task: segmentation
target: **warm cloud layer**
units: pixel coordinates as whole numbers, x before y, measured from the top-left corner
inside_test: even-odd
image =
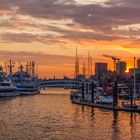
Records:
[[[22,51],[27,52],[30,57],[30,53],[39,52],[38,56],[39,55],[43,56],[39,61],[42,66],[51,64],[56,67],[58,63],[64,63],[69,65],[73,65],[73,59],[68,61],[67,59],[61,62],[57,62],[60,56],[73,57],[74,55],[76,44],[79,48],[79,53],[82,55],[86,55],[88,51],[94,52],[94,55],[96,59],[95,61],[100,60],[101,54],[108,54],[112,53],[112,55],[122,56],[126,58],[131,55],[132,57],[135,56],[139,57],[140,53],[139,54],[140,48],[139,49],[140,39],[140,1],[138,0],[82,0],[29,0],[25,2],[25,0],[0,0],[0,50],[5,51],[10,50],[4,55],[8,54],[12,56],[11,51],[17,53],[21,54]],[[44,62],[44,53],[49,61]],[[58,72],[62,74],[65,70],[61,68]],[[71,67],[69,71],[67,68],[66,72],[74,71]]]

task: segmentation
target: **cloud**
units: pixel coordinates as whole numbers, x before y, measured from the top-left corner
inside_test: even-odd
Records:
[[[44,35],[40,36],[42,35],[36,35],[24,33],[18,34],[10,33],[6,33],[4,34],[3,34],[0,36],[1,40],[4,40],[5,43],[5,41],[8,43],[14,43],[18,42],[23,43],[40,42],[41,43],[50,45],[48,44],[55,44],[59,45],[57,44],[62,45],[66,43],[53,36],[48,35],[42,36]],[[3,41],[0,41],[2,42],[3,42]]]
[[[18,62],[20,61],[18,60],[23,60],[21,61],[25,63],[32,60],[38,61],[36,62],[40,65],[51,66],[64,66],[68,64],[73,64],[73,63],[75,59],[75,58],[71,56],[59,55],[53,55],[40,52],[33,52],[21,51],[15,52],[17,51],[10,51],[6,50],[8,51],[0,51],[0,59],[8,61],[11,58],[13,61]],[[66,61],[63,61],[64,60]]]
[[[89,4],[82,4],[78,3],[74,0],[70,2],[66,0],[29,0],[25,2],[24,0],[8,0],[4,2],[3,1],[0,7],[11,11],[8,15],[12,16],[12,18],[8,20],[7,24],[5,25],[1,23],[0,26],[3,27],[5,26],[13,28],[15,24],[11,24],[17,22],[18,26],[25,27],[25,33],[21,33],[21,35],[17,35],[13,33],[7,34],[9,33],[2,34],[2,39],[9,39],[12,41],[17,41],[22,42],[26,41],[29,42],[35,40],[41,42],[46,42],[44,38],[50,35],[45,35],[49,32],[53,31],[50,38],[47,39],[48,42],[53,43],[52,40],[59,41],[60,38],[66,43],[65,39],[73,39],[71,38],[80,39],[84,39],[82,38],[100,41],[123,40],[129,39],[134,40],[139,39],[139,30],[134,31],[130,30],[125,33],[123,29],[121,32],[118,28],[120,26],[127,26],[136,24],[140,24],[140,15],[139,17],[140,9],[140,2],[137,0],[123,0],[125,1],[115,0],[113,1],[109,0],[103,4],[99,3]],[[33,34],[29,33],[29,27],[39,28],[40,32],[44,33],[43,35]],[[14,15],[23,15],[21,17],[28,16],[27,21],[23,25]],[[49,21],[55,21],[55,25],[50,28]],[[37,20],[45,20],[46,25],[43,25]],[[74,31],[69,31],[72,26],[78,29]],[[71,20],[71,24],[67,23],[65,24],[66,20]],[[81,32],[80,28],[86,31]],[[86,29],[89,29],[94,32],[90,32]],[[60,35],[53,36],[55,33]],[[45,30],[43,30],[46,29],[46,33]]]

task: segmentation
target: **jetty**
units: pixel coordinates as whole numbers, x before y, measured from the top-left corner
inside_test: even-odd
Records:
[[[95,108],[105,109],[114,111],[118,111],[133,112],[139,112],[140,114],[140,108],[135,109],[137,108],[126,108],[118,106],[114,108],[112,107],[114,106],[109,105],[107,105],[103,104],[105,105],[100,104],[96,104],[91,102],[85,101],[72,100],[73,105],[74,104],[87,106]]]
[[[139,112],[140,114],[140,106],[133,103],[133,99],[131,97],[131,100],[130,105],[125,107],[122,105],[123,106],[118,105],[118,101],[117,90],[118,87],[116,86],[118,85],[117,82],[115,82],[113,88],[113,93],[112,98],[113,96],[113,102],[112,104],[108,104],[96,103],[95,100],[95,92],[94,87],[95,89],[94,83],[90,83],[91,89],[90,98],[91,98],[90,100],[86,100],[85,97],[85,85],[87,85],[87,83],[83,83],[82,86],[81,93],[80,93],[81,95],[79,99],[78,96],[76,96],[76,94],[71,95],[71,102],[74,104],[87,106],[95,108],[105,109],[107,110],[118,111],[133,112]],[[130,89],[131,93],[132,93],[132,89]],[[132,94],[130,95],[132,96]]]

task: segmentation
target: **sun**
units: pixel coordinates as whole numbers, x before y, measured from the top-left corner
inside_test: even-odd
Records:
[[[128,65],[126,69],[125,73],[129,73],[129,69],[133,67],[130,65]]]
[[[129,69],[128,68],[125,72],[125,73],[129,73]]]

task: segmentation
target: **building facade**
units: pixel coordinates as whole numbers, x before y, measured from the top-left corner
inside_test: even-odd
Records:
[[[108,68],[108,64],[106,63],[101,63],[97,62],[99,63],[95,63],[95,75],[100,76],[104,74],[105,73],[107,73]]]
[[[121,61],[117,63],[116,66],[116,70],[117,74],[124,75],[127,68],[127,63],[123,61]]]

